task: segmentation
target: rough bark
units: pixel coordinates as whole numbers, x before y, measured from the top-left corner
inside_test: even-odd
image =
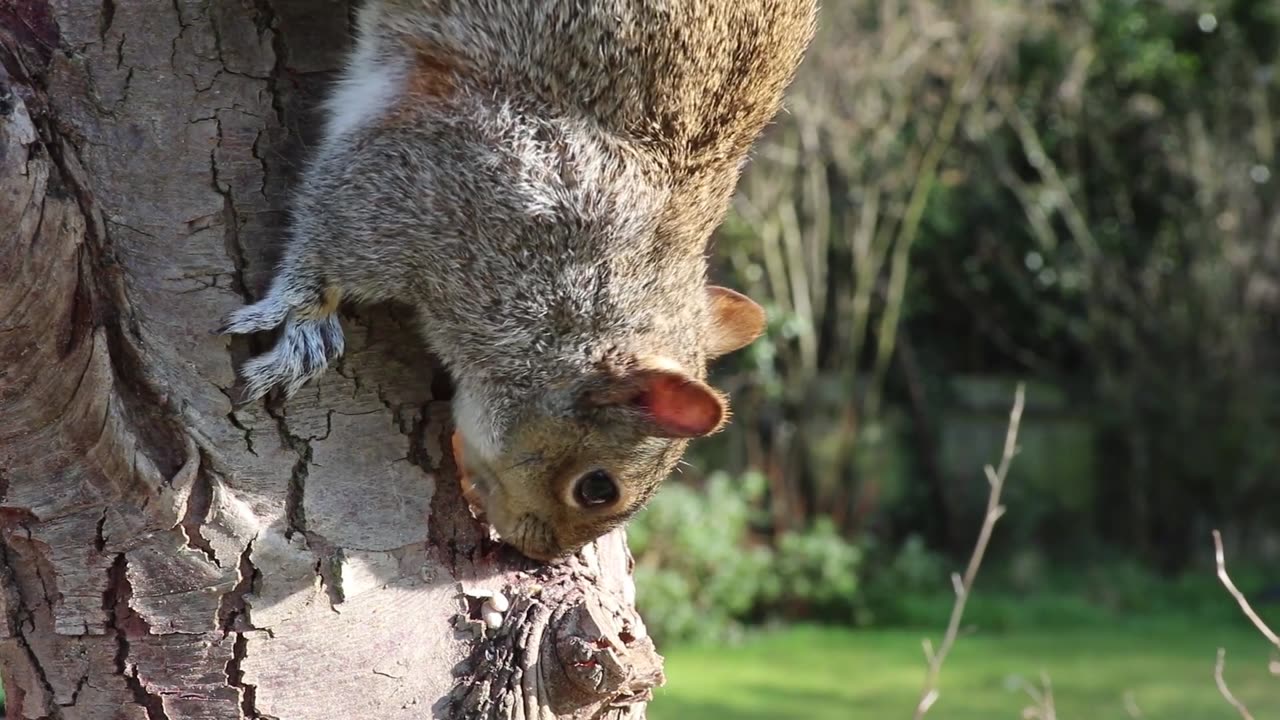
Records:
[[[236,366],[260,346],[210,334],[222,315],[264,290],[284,219],[282,199],[315,120],[310,110],[348,40],[349,7],[335,0],[0,0],[0,575],[0,665],[10,718],[125,719],[242,718],[641,717],[649,689],[662,681],[661,664],[634,609],[629,556],[621,533],[610,535],[564,565],[541,567],[490,541],[460,498],[449,449],[449,384],[396,308],[365,309],[344,316],[349,352],[341,364],[285,407],[255,406],[233,412],[228,396]],[[500,590],[513,600],[502,627],[494,632],[479,622],[479,595]]]

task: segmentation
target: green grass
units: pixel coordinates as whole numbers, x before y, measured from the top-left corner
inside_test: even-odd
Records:
[[[1239,720],[1217,691],[1212,673],[1218,645],[1227,647],[1226,678],[1234,693],[1250,707],[1256,720],[1280,719],[1280,679],[1267,674],[1268,643],[1243,625],[1159,621],[1026,632],[980,633],[961,637],[943,670],[940,699],[928,717],[932,720],[1017,720],[1028,703],[1026,693],[1014,687],[1014,678],[1037,679],[1042,669],[1051,676],[1058,720],[1129,720],[1122,698],[1131,691],[1144,719],[1157,720]],[[703,647],[665,648],[667,685],[657,691],[648,715],[653,720],[840,720],[910,718],[923,677],[922,631],[795,627],[753,636],[740,645],[721,648]]]

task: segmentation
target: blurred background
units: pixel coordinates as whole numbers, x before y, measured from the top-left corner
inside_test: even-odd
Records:
[[[790,94],[789,109],[769,130],[744,176],[730,217],[714,240],[715,278],[765,304],[772,320],[766,337],[716,366],[716,381],[732,394],[736,418],[726,433],[696,444],[689,463],[632,527],[640,605],[668,665],[668,683],[650,709],[653,718],[909,718],[926,668],[921,638],[941,636],[954,599],[950,574],[963,568],[983,520],[989,487],[982,467],[999,461],[1016,384],[1026,382],[1026,413],[994,536],[931,718],[1050,717],[1035,699],[1051,683],[1057,718],[1239,718],[1214,685],[1216,648],[1228,649],[1224,678],[1259,717],[1280,717],[1280,680],[1268,668],[1270,647],[1215,578],[1211,529],[1222,529],[1232,576],[1263,616],[1280,627],[1280,183],[1280,3],[1275,0],[826,0],[818,37]]]

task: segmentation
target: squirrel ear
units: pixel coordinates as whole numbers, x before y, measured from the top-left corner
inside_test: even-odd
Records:
[[[705,383],[690,376],[671,360],[648,358],[622,378],[614,381],[609,389],[590,394],[592,404],[622,406],[638,411],[647,432],[659,437],[678,438],[690,438],[708,435],[721,428],[730,413],[723,395]]]
[[[643,390],[633,399],[632,404],[642,410],[659,434],[666,437],[689,438],[711,434],[721,427],[728,414],[727,405],[722,395],[706,384],[678,372],[660,371],[645,371],[641,386]]]
[[[741,293],[719,286],[707,286],[711,325],[706,341],[705,349],[710,358],[716,358],[747,346],[762,334],[766,320],[765,312],[761,306]]]

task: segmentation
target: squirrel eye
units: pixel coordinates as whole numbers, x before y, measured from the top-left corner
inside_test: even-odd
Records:
[[[584,475],[578,480],[574,489],[574,500],[583,507],[593,507],[608,504],[617,500],[619,496],[618,487],[610,474],[602,470],[595,470]]]

